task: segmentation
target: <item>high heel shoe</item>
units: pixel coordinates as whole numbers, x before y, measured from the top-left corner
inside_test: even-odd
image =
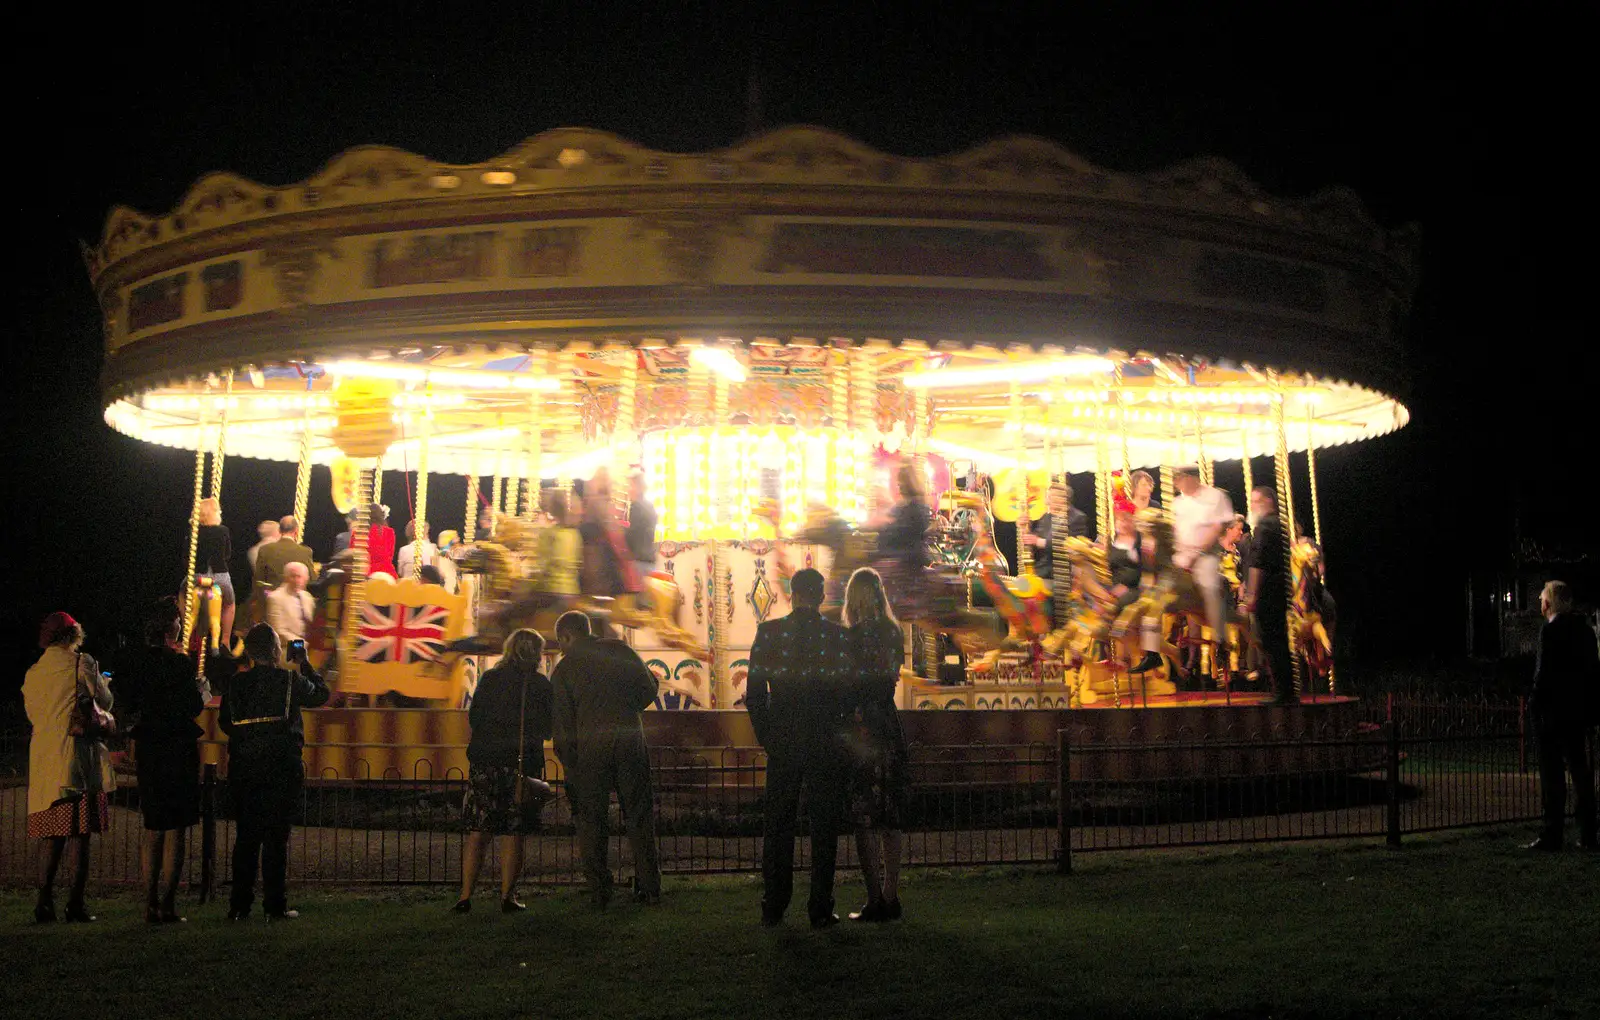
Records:
[[[509,897],[504,898],[501,903],[501,911],[508,914],[527,910],[527,906],[517,897],[516,893],[512,893]]]
[[[144,921],[148,924],[154,925],[162,923],[161,913],[158,907],[152,906],[146,906],[144,910]]]
[[[175,909],[171,909],[163,908],[160,913],[160,922],[164,924],[179,923],[187,923],[187,918],[178,914]]]
[[[451,908],[453,913],[462,914],[466,914],[471,912],[472,907],[472,903],[470,899],[461,899]]]
[[[87,923],[97,921],[96,916],[88,913],[83,903],[69,904],[64,912],[63,920],[68,923]]]
[[[36,924],[52,923],[57,921],[57,917],[53,904],[38,904],[34,909],[34,919]]]

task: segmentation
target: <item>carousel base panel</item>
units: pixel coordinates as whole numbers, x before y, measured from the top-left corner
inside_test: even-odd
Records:
[[[1149,697],[1114,708],[1109,700],[1076,709],[1041,703],[1066,695],[1014,686],[991,694],[972,688],[948,688],[943,708],[901,712],[908,741],[921,748],[938,747],[941,761],[957,765],[967,756],[974,762],[969,777],[942,766],[941,777],[969,782],[1041,782],[1041,766],[1053,758],[1058,730],[1065,729],[1072,746],[1128,744],[1148,749],[1137,753],[1085,754],[1073,760],[1074,779],[1124,780],[1367,770],[1381,765],[1364,741],[1360,701],[1352,698],[1323,696],[1293,705],[1273,705],[1264,694],[1185,693]],[[304,760],[308,781],[319,782],[382,780],[401,782],[465,778],[470,730],[465,709],[334,708],[306,711]],[[749,784],[751,776],[730,766],[753,764],[760,756],[748,715],[742,710],[650,711],[644,717],[648,743],[669,757],[705,759],[704,783],[713,786]],[[216,726],[216,709],[208,708],[202,716],[204,761],[220,764],[225,758],[226,739]],[[995,766],[997,757],[1017,762],[1014,778]],[[560,767],[547,750],[547,778],[560,778]],[[1216,745],[1199,752],[1177,748],[1196,744]],[[1151,745],[1174,745],[1169,752]]]

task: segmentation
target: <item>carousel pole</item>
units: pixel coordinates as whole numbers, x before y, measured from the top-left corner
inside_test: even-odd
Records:
[[[312,400],[308,379],[305,408],[303,412],[299,455],[297,463],[296,484],[293,508],[294,516],[299,524],[301,536],[306,535],[306,517],[308,509],[310,484],[312,472],[312,457],[313,437],[311,424]]]
[[[1014,455],[1021,480],[1021,507],[1016,520],[1016,575],[1020,577],[1026,572],[1031,572],[1032,561],[1031,551],[1024,541],[1024,535],[1028,533],[1030,524],[1031,498],[1028,487],[1029,476],[1025,461],[1026,453],[1026,439],[1024,431],[1020,383],[1014,381],[1010,384],[1009,403],[1011,427],[1015,437]]]
[[[1114,368],[1113,380],[1116,408],[1116,415],[1119,425],[1121,444],[1121,464],[1123,481],[1130,499],[1132,495],[1131,461],[1129,446],[1128,414],[1123,397],[1123,365],[1119,359]]]
[[[1249,500],[1254,487],[1252,465],[1247,430],[1241,426],[1240,436],[1241,442],[1241,459],[1243,474],[1244,496],[1246,510],[1248,510]]]
[[[1114,510],[1111,497],[1110,459],[1106,441],[1103,437],[1096,439],[1096,468],[1095,477],[1098,536],[1104,543],[1114,532]]]
[[[352,526],[350,549],[353,553],[349,577],[345,585],[344,608],[339,647],[340,689],[352,691],[359,666],[357,652],[359,631],[365,603],[365,591],[370,564],[371,505],[378,499],[373,486],[379,461],[375,459],[372,466],[362,466],[358,473],[356,500],[356,519]]]
[[[542,472],[544,401],[542,391],[532,390],[528,398],[528,424],[525,431],[526,459],[524,469],[522,517],[531,522],[540,511]],[[549,363],[547,351],[540,350],[529,353],[529,370],[540,376],[547,374]]]
[[[477,462],[473,460],[467,479],[464,522],[462,533],[462,542],[468,546],[476,540],[476,527],[478,516],[478,502],[480,498],[480,478],[476,471],[478,466]]]
[[[1315,458],[1314,421],[1315,415],[1313,403],[1308,400],[1306,404],[1306,426],[1308,471],[1310,482],[1310,494],[1313,524],[1313,535],[1320,554],[1323,549],[1320,521],[1320,511],[1318,485]],[[1330,660],[1328,677],[1329,695],[1334,695],[1336,686],[1336,679],[1334,663]],[[1325,578],[1325,559],[1319,554],[1319,566]]]
[[[927,479],[927,440],[929,432],[929,396],[926,388],[917,387],[912,394],[913,423],[911,437],[913,444],[914,467],[917,473],[919,484],[925,484]],[[922,678],[933,680],[938,676],[938,633],[932,629],[920,626],[913,628],[914,636],[919,637],[923,658]],[[914,660],[907,664],[914,667]],[[912,648],[908,642],[908,651]]]
[[[209,493],[210,498],[220,500],[226,443],[226,432],[234,381],[234,372],[230,369],[225,376],[225,387],[219,420],[215,452],[213,456]]]
[[[1292,565],[1293,546],[1295,541],[1291,501],[1292,485],[1285,419],[1284,397],[1275,371],[1270,376],[1272,384],[1276,449],[1274,469],[1279,514],[1284,546],[1285,579],[1288,601],[1286,626],[1292,635],[1292,621],[1294,597],[1294,583]],[[1297,698],[1302,694],[1302,668],[1299,655],[1292,646],[1290,657],[1294,692]]]
[[[195,465],[186,570],[184,579],[182,605],[185,611],[181,637],[181,647],[187,655],[195,622],[198,594],[195,583],[199,522],[199,504],[203,498],[207,452],[205,443],[206,397],[202,396],[196,424]],[[203,653],[200,660],[203,665],[204,659]]]
[[[504,489],[505,445],[503,441],[496,446],[493,477],[492,475],[490,500],[491,506],[491,519],[489,537],[493,536],[496,528],[498,517],[503,511],[504,499]],[[499,414],[496,419],[497,429],[503,430],[505,426],[504,414]]]
[[[417,484],[414,521],[413,560],[413,577],[420,579],[423,562],[423,550],[428,540],[427,503],[429,469],[428,464],[432,424],[431,395],[431,385],[425,385],[418,446]]]
[[[718,540],[717,531],[722,522],[713,516],[712,533],[709,537],[711,598],[710,612],[713,623],[709,633],[711,653],[709,687],[713,707],[721,700],[717,693],[724,678],[723,660],[726,652],[727,634],[732,615],[732,598],[731,585],[726,577],[725,543]],[[724,451],[716,441],[718,432],[728,420],[729,387],[727,378],[721,373],[707,370],[705,374],[709,415],[706,443],[707,461],[710,476],[709,509],[714,516],[727,484]]]
[[[836,350],[833,354],[830,378],[830,417],[837,436],[832,461],[834,504],[848,519],[854,514],[854,479],[844,470],[845,458],[842,452],[844,445],[853,441],[849,431],[849,402],[850,360],[848,352]],[[846,492],[846,483],[850,484],[850,491]]]
[[[1314,414],[1314,407],[1308,400],[1306,407],[1307,462],[1310,481],[1310,491],[1313,526],[1313,536],[1319,548],[1322,548],[1322,534],[1320,524],[1320,513],[1315,456],[1315,444],[1313,432]]]
[[[1201,481],[1205,485],[1214,486],[1214,475],[1212,462],[1206,453],[1201,416],[1198,404],[1194,408],[1193,418],[1197,463]]]
[[[636,415],[638,376],[638,352],[631,347],[627,350],[618,384],[617,399],[611,437],[613,495],[626,511],[628,507],[628,491],[626,486],[633,463],[633,455],[637,442],[637,424]]]
[[[373,478],[370,502],[381,504],[383,477],[383,453],[374,459],[373,472]]]
[[[860,519],[870,519],[875,508],[873,504],[874,488],[869,481],[874,474],[875,446],[872,440],[876,434],[878,396],[876,364],[871,350],[861,347],[856,350],[851,363],[853,392],[855,399],[851,421],[851,430],[861,453],[857,459],[857,514]]]

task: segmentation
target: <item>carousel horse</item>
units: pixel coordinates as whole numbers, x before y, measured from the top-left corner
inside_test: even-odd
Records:
[[[959,568],[943,563],[935,556],[934,565],[924,569],[919,582],[929,587],[917,597],[893,590],[886,591],[898,619],[934,632],[949,634],[966,655],[977,656],[997,648],[1002,631],[993,610],[966,608],[966,587]],[[829,507],[814,504],[794,541],[823,546],[832,554],[821,613],[836,623],[841,615],[845,583],[855,570],[876,565],[877,533],[854,528]],[[787,582],[795,570],[780,544],[775,565],[779,578]],[[768,506],[756,511],[776,525],[778,513]]]
[[[971,575],[990,598],[1008,632],[998,645],[987,648],[970,667],[975,673],[993,670],[1001,651],[1028,647],[1048,634],[1051,628],[1051,585],[1028,569],[1018,577],[1007,574],[1008,564],[994,543],[992,527],[988,526],[988,513],[983,497],[976,493],[956,493],[957,501],[979,511],[968,518],[972,532]],[[961,635],[952,632],[952,636],[966,651]]]
[[[1314,543],[1305,541],[1294,543],[1290,558],[1294,594],[1291,606],[1289,632],[1291,653],[1301,655],[1309,668],[1311,678],[1325,678],[1332,670],[1332,640],[1323,620],[1321,592],[1321,566],[1320,551]]]
[[[211,653],[220,650],[222,602],[222,593],[215,588],[213,579],[208,576],[196,576],[190,592],[188,610],[188,621],[189,633],[194,636],[199,651],[204,653],[205,637],[209,635]],[[204,630],[201,625],[202,621],[206,624]]]
[[[456,643],[456,650],[472,654],[493,653],[514,629],[531,628],[553,640],[555,622],[563,612],[575,609],[622,627],[643,627],[653,630],[665,645],[706,660],[710,651],[677,623],[684,595],[669,573],[651,572],[641,582],[650,599],[648,608],[639,606],[634,592],[628,590],[616,597],[574,595],[551,592],[546,587],[536,552],[539,527],[514,517],[504,516],[497,521],[496,538],[502,541],[476,543],[461,559],[462,573],[482,575],[480,633]]]
[[[1110,593],[1111,577],[1106,549],[1088,538],[1070,536],[1062,540],[1058,554],[1071,565],[1072,584],[1069,590],[1055,592],[1055,599],[1068,599],[1064,625],[1052,631],[1041,640],[1042,649],[1051,654],[1059,655],[1077,665],[1091,656],[1096,645],[1106,642],[1115,616],[1116,598]]]
[[[1164,616],[1180,617],[1180,627],[1187,629],[1189,621],[1204,624],[1206,617],[1204,598],[1191,573],[1173,563],[1174,539],[1172,523],[1156,508],[1146,508],[1137,514],[1140,532],[1153,540],[1152,570],[1146,572],[1147,579],[1153,573],[1153,581],[1147,581],[1139,598],[1122,609],[1109,631],[1109,639],[1119,642],[1135,641],[1141,627],[1152,621],[1159,627]],[[1170,642],[1163,642],[1162,652],[1170,659],[1175,659],[1175,649]],[[1237,611],[1230,606],[1225,611],[1228,623],[1238,623]]]

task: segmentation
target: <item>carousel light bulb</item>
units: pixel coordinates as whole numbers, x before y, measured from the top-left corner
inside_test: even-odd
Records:
[[[959,370],[939,369],[931,371],[905,374],[902,378],[902,384],[909,388],[938,388],[994,384],[1035,382],[1077,375],[1086,375],[1111,371],[1115,366],[1109,359],[1092,355],[1074,355],[1059,359]]]
[[[723,347],[697,347],[690,352],[690,362],[700,365],[722,377],[730,382],[741,383],[747,380],[747,372],[732,352]]]

